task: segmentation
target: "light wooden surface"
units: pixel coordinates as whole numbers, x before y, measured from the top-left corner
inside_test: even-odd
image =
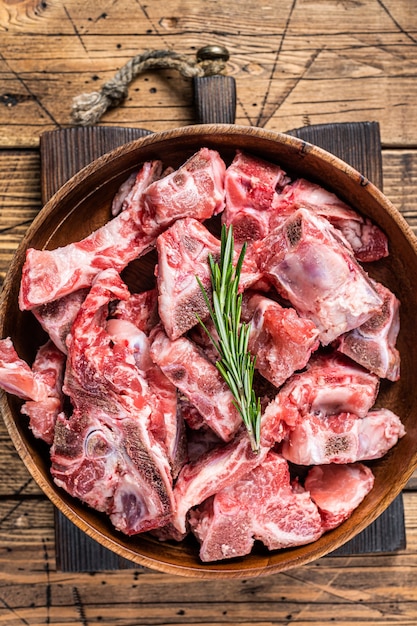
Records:
[[[0,0],[0,275],[3,279],[12,255],[28,225],[41,207],[38,146],[40,132],[71,124],[70,111],[73,96],[94,90],[110,78],[130,57],[149,48],[168,48],[193,57],[197,49],[211,42],[225,45],[232,54],[226,70],[236,78],[238,96],[237,123],[284,131],[307,124],[354,121],[379,121],[383,146],[384,190],[417,232],[417,11],[410,0],[304,0],[260,1],[152,0],[147,3],[130,0]],[[396,554],[360,557],[326,557],[316,563],[263,579],[228,581],[197,581],[141,570],[87,574],[63,574],[55,570],[53,510],[24,468],[0,420],[0,624],[15,626],[22,624],[132,625],[229,624],[268,626],[273,624],[322,625],[415,625],[417,621],[417,480],[412,480],[404,494],[408,548]],[[159,130],[194,123],[190,83],[173,71],[147,73],[134,81],[124,105],[107,113],[101,123]]]

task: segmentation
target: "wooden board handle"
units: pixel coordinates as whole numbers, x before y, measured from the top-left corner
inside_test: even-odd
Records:
[[[202,124],[221,123],[232,124],[235,122],[236,110],[236,86],[234,77],[219,75],[193,78],[194,102],[197,123]]]

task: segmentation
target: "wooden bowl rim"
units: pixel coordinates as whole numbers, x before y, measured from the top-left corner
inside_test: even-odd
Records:
[[[240,567],[227,561],[216,563],[203,563],[198,567],[191,567],[150,558],[108,536],[90,523],[76,509],[71,503],[72,498],[59,490],[46,480],[31,456],[25,442],[18,429],[6,393],[1,391],[0,404],[5,424],[16,450],[33,478],[45,494],[60,511],[83,532],[120,556],[139,564],[162,572],[197,578],[241,578],[263,576],[285,571],[313,561],[336,549],[356,535],[376,519],[401,491],[417,465],[417,452],[400,482],[389,486],[381,498],[380,507],[354,528],[345,531],[342,525],[333,531],[324,535],[315,543],[272,553],[265,557],[262,564],[254,567]],[[8,298],[12,283],[21,264],[28,244],[47,216],[53,213],[55,206],[87,180],[91,174],[104,166],[117,160],[123,155],[149,145],[156,146],[170,140],[180,139],[186,136],[193,136],[197,140],[206,136],[239,135],[243,134],[290,146],[295,151],[309,154],[335,167],[371,195],[396,223],[417,255],[417,238],[404,218],[385,195],[359,172],[342,160],[318,146],[287,134],[255,127],[224,124],[195,125],[153,133],[125,144],[98,158],[78,172],[59,189],[44,206],[29,227],[14,256],[6,276],[1,296],[0,313],[0,330],[4,331],[4,305]],[[277,553],[292,554],[290,560],[277,560]]]

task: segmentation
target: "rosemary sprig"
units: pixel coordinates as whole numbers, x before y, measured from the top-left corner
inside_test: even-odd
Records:
[[[217,333],[216,339],[198,315],[198,321],[202,326],[220,355],[220,359],[215,364],[229,387],[234,397],[234,403],[247,429],[253,452],[258,454],[260,443],[260,430],[261,412],[260,399],[256,397],[253,387],[253,381],[255,365],[255,357],[251,355],[248,349],[250,326],[241,322],[242,294],[238,294],[239,281],[243,262],[246,251],[246,243],[242,248],[236,266],[233,266],[234,244],[232,225],[228,228],[223,224],[221,235],[221,250],[219,264],[215,261],[210,253],[208,259],[211,274],[212,296],[212,303],[200,279],[196,277],[204,298]]]

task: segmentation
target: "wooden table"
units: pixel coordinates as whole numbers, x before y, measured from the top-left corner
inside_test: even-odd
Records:
[[[383,151],[384,190],[412,226],[417,229],[417,18],[414,3],[406,0],[331,0],[233,1],[173,0],[168,3],[125,0],[66,0],[0,0],[0,272],[3,279],[13,253],[26,229],[41,207],[39,137],[42,132],[71,125],[70,110],[73,96],[97,89],[134,55],[147,49],[169,48],[192,57],[205,44],[222,44],[231,52],[226,72],[236,78],[238,97],[236,123],[283,131],[311,124],[334,122],[377,121],[380,125]],[[24,624],[135,625],[190,624],[276,624],[413,625],[417,624],[417,480],[412,480],[404,491],[407,548],[396,553],[342,557],[326,557],[307,566],[265,578],[248,580],[198,581],[140,569],[84,573],[64,573],[56,570],[53,508],[26,471],[9,438],[4,425],[0,421],[0,623],[9,626]],[[156,131],[194,123],[190,81],[173,70],[147,72],[133,81],[124,104],[107,112],[100,123],[110,126],[138,126]]]

